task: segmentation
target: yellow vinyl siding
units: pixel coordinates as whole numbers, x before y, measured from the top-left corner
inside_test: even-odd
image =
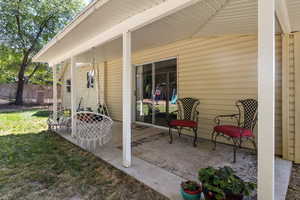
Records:
[[[283,44],[283,66],[282,83],[283,85],[282,90],[282,95],[283,101],[282,103],[283,125],[282,130],[283,128],[283,158],[290,160],[295,160],[295,60],[294,51],[295,53],[294,43],[295,43],[293,34],[289,35],[282,36],[284,37]]]
[[[87,72],[94,69],[96,70],[96,65],[95,68],[88,66],[84,67],[77,68],[76,73],[75,80],[72,80],[71,83],[76,85],[76,109],[79,104],[80,98],[83,97],[81,104],[81,107],[90,107],[95,110],[97,107],[98,98],[97,93],[97,84],[96,86],[97,80],[97,75],[95,71],[94,77],[95,79],[94,84],[94,88],[87,88]],[[66,70],[62,79],[63,87],[62,92],[63,96],[62,101],[62,106],[65,108],[71,108],[71,93],[66,91],[66,80],[70,79],[70,65],[68,65]]]
[[[221,36],[223,37],[197,38],[180,41],[167,45],[138,52],[133,54],[133,63],[136,65],[168,58],[173,57],[177,57],[178,66],[178,92],[180,97],[185,97],[189,96],[198,98],[201,102],[200,106],[199,127],[199,136],[205,138],[209,139],[214,124],[214,119],[215,115],[236,113],[235,101],[244,98],[257,98],[257,40],[256,36]],[[107,62],[106,96],[108,105],[113,118],[117,120],[122,120],[122,59],[118,59]],[[282,154],[281,114],[281,39],[278,35],[276,42],[276,53],[277,57],[276,62],[276,154]]]
[[[68,65],[64,68],[61,69],[65,71],[60,72],[63,73],[62,80],[61,78],[62,88],[61,90],[62,94],[62,107],[65,108],[71,108],[71,93],[67,92],[66,86],[66,82],[69,78],[70,80],[70,66]]]
[[[76,99],[77,105],[78,105],[81,98],[82,98],[81,105],[82,108],[90,107],[91,108],[96,111],[98,98],[97,94],[96,81],[97,81],[96,76],[97,76],[95,71],[94,74],[94,87],[92,88],[87,88],[87,73],[92,70],[95,70],[96,72],[96,67],[94,68],[90,66],[88,67],[83,67],[77,68],[76,75],[76,80],[75,82],[77,91],[76,92],[77,97]]]
[[[275,153],[278,155],[282,155],[283,150],[282,139],[282,89],[282,39],[279,35],[276,39],[275,43],[276,47],[275,56],[276,67],[275,72],[275,137]]]
[[[200,113],[199,118],[199,137],[210,139],[212,129],[215,124],[214,119],[216,115],[225,114],[230,114],[238,112],[235,106],[236,100],[246,98],[257,98],[257,36],[221,36],[219,37],[201,37],[180,41],[166,45],[133,53],[133,64],[136,65],[156,61],[163,59],[176,57],[178,65],[177,67],[178,75],[178,91],[179,97],[194,97],[200,99],[201,103],[199,109]],[[104,84],[105,92],[105,99],[111,115],[114,120],[122,120],[122,58],[107,61],[103,68],[102,72],[105,76],[100,76]],[[279,35],[276,39],[276,124],[276,154],[282,154],[281,105],[281,39]]]
[[[115,120],[122,120],[122,62],[121,58],[116,60],[107,62],[106,71],[106,75],[105,86],[106,90],[105,91],[106,97],[106,101],[111,117]]]
[[[295,134],[295,138],[294,136],[295,142],[294,152],[295,154],[295,161],[296,163],[300,163],[300,115],[300,33],[298,32],[296,33],[294,33],[294,89],[295,93],[294,100],[294,112],[295,116],[294,120],[295,124],[295,130],[294,128]]]
[[[289,87],[288,85],[289,91],[289,111],[288,109],[289,115],[289,147],[288,152],[290,157],[294,160],[295,152],[294,153],[295,149],[295,74],[294,55],[294,38],[292,35],[291,37],[289,46],[290,50],[290,55],[289,74]]]

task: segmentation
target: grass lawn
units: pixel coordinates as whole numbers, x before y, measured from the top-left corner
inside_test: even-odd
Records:
[[[132,178],[89,153],[84,151],[56,135],[46,131],[47,128],[46,121],[48,113],[46,111],[33,110],[29,111],[19,112],[0,113],[0,199],[25,199],[31,200],[40,199],[74,200],[87,199],[108,199],[112,200],[116,199],[133,200],[164,199],[166,198]]]

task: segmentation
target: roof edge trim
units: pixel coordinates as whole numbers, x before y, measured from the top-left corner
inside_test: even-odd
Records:
[[[72,20],[60,31],[38,52],[33,58],[34,63],[35,62],[38,62],[38,57],[39,57],[43,54],[50,48],[55,45],[55,44],[72,30],[75,28],[89,16],[105,4],[111,0],[95,0],[86,6],[80,13],[75,16],[73,20]]]

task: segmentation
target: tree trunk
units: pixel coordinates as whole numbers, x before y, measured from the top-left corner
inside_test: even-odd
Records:
[[[23,105],[23,98],[24,82],[25,82],[24,78],[26,65],[22,63],[20,67],[20,70],[18,74],[18,80],[16,96],[15,105]]]

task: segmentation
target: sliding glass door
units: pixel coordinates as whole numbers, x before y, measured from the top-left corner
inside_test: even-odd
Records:
[[[136,71],[136,121],[163,126],[167,126],[167,122],[169,118],[176,118],[176,115],[170,113],[176,109],[177,91],[177,70],[176,59],[161,61],[143,65],[137,66]]]

